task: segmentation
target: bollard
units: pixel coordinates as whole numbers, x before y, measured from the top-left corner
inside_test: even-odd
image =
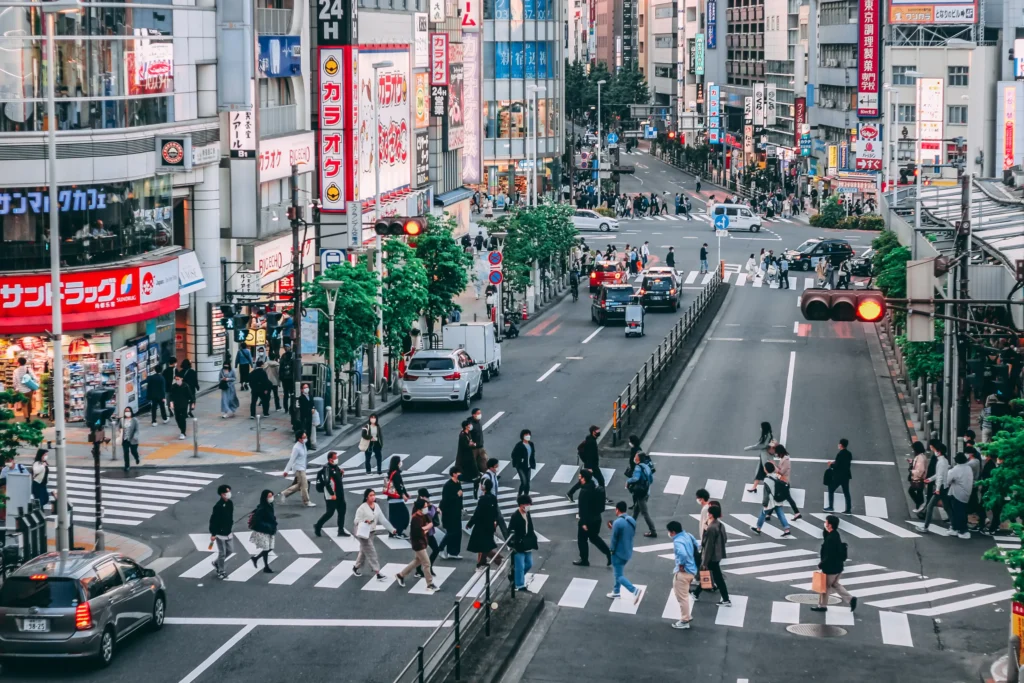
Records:
[[[331,406],[327,406],[325,409],[325,435],[330,437],[333,433],[333,410]]]
[[[256,423],[255,429],[256,435],[256,445],[255,452],[261,452],[261,416],[258,412],[255,417]]]
[[[198,458],[199,451],[198,436],[198,418],[194,416],[192,420],[193,426],[193,457]]]
[[[318,427],[312,426],[311,433],[307,435],[309,443],[309,449],[311,452],[316,450],[317,446],[317,435]]]

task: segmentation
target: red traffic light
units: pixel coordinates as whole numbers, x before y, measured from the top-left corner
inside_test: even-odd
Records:
[[[831,290],[814,288],[806,290],[801,298],[801,310],[805,320],[818,321],[858,321],[875,323],[884,318],[887,308],[884,296],[879,290],[856,291],[852,290]]]
[[[375,233],[382,236],[400,236],[404,235],[413,238],[419,236],[424,231],[426,224],[426,219],[422,217],[400,217],[396,216],[381,219],[375,223]]]
[[[676,135],[674,131],[670,131],[668,134],[669,139],[674,139]]]
[[[423,233],[425,226],[425,218],[413,217],[405,219],[403,226],[403,231],[405,235],[411,238],[415,238]]]

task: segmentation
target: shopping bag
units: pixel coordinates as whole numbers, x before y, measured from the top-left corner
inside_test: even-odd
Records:
[[[703,590],[712,590],[712,579],[711,574],[709,570],[700,570],[699,575],[700,585]]]
[[[827,590],[827,581],[826,574],[820,571],[815,571],[812,576],[812,591],[819,594],[824,594]]]
[[[444,541],[446,537],[446,533],[442,528],[438,528],[435,524],[434,531],[434,539],[438,546],[443,546]]]
[[[373,522],[365,521],[356,525],[355,534],[358,538],[365,540],[370,538],[374,527]]]

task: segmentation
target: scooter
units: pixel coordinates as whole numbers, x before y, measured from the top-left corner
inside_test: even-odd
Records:
[[[521,313],[517,312],[507,311],[502,314],[503,316],[504,331],[503,334],[504,338],[509,339],[517,338],[519,335],[519,328],[516,321],[521,318]]]

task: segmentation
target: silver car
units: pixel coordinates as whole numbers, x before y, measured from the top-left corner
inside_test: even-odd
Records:
[[[72,551],[62,563],[59,553],[49,553],[38,557],[21,566],[8,577],[0,588],[0,658],[71,658],[92,657],[105,667],[113,661],[118,641],[145,627],[155,631],[163,627],[166,610],[166,590],[163,580],[152,570],[143,568],[133,560],[117,553],[98,551]]]
[[[483,381],[480,368],[464,349],[447,350],[443,349],[417,351],[409,361],[403,378],[402,393],[402,402],[403,408],[415,402],[439,402],[456,403],[468,409],[472,398],[481,398]]]

